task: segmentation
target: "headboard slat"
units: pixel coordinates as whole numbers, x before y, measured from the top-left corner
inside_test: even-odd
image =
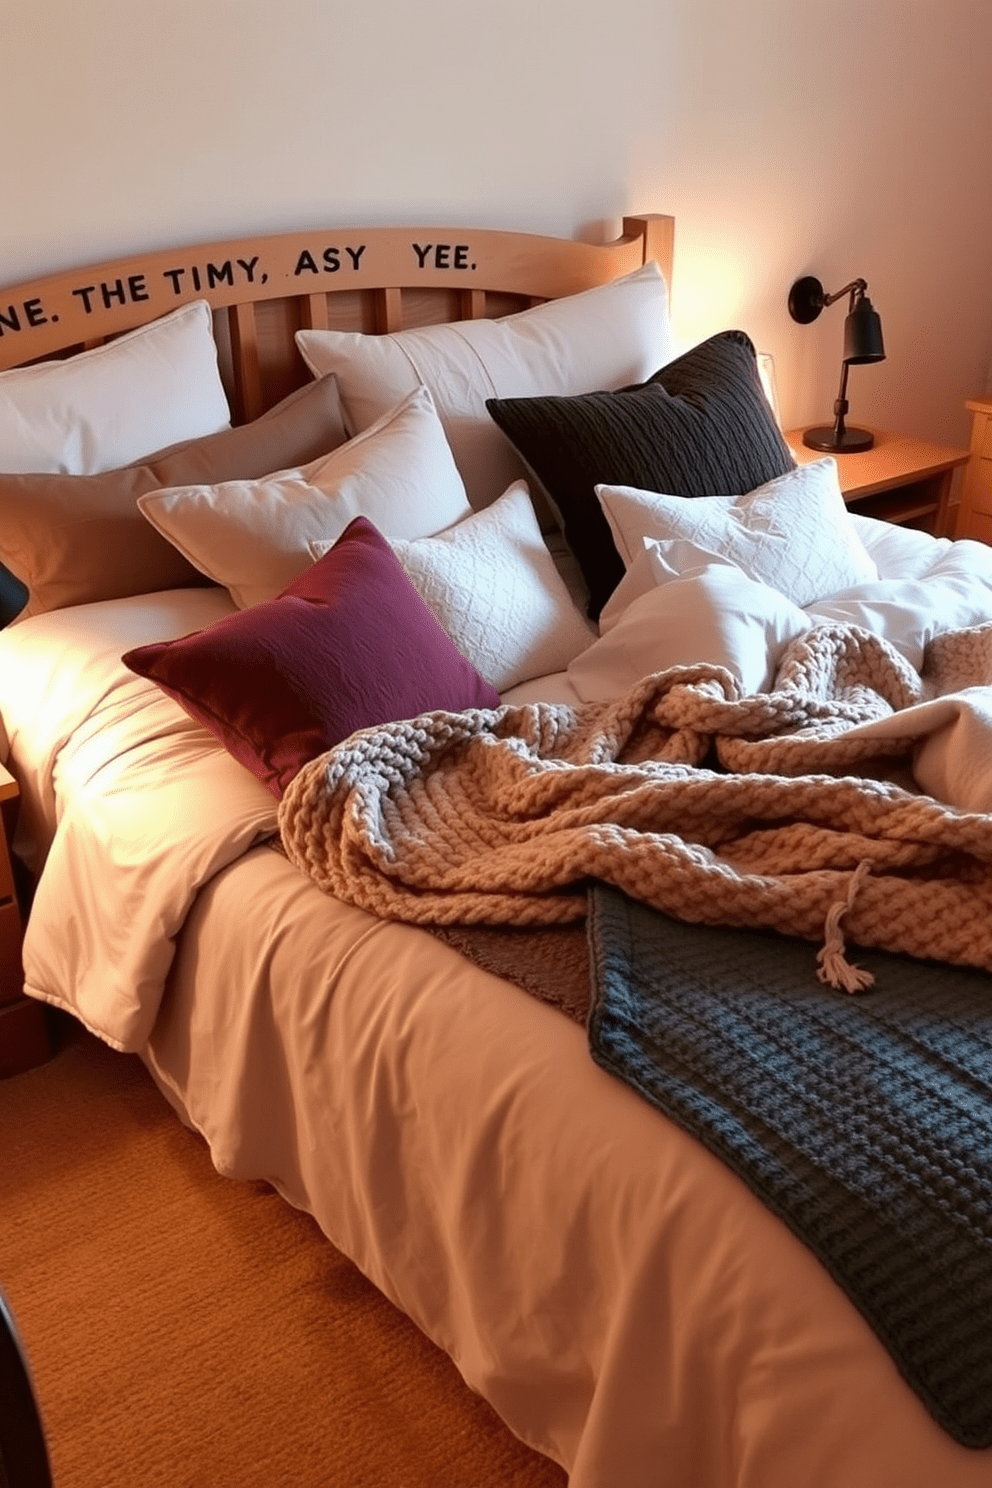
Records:
[[[403,325],[403,304],[401,287],[391,286],[375,290],[374,302],[375,308],[375,329],[377,333],[383,334],[399,331]]]
[[[486,317],[486,296],[484,291],[469,289],[461,292],[459,301],[462,319],[481,319]]]
[[[301,326],[307,329],[321,330],[329,328],[330,323],[326,293],[315,293],[306,296],[301,305]]]
[[[259,416],[264,410],[262,394],[259,355],[258,330],[254,303],[232,305],[229,312],[234,371],[234,389],[238,413],[244,421],[249,421]]]

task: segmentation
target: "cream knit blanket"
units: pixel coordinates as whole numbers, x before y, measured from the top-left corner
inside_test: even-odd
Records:
[[[741,697],[728,672],[706,664],[648,677],[619,701],[580,708],[534,703],[460,713],[434,713],[358,733],[302,769],[282,799],[280,825],[286,853],[327,893],[384,917],[419,923],[550,924],[582,918],[588,879],[600,879],[683,921],[769,928],[824,943],[820,978],[853,991],[867,982],[843,958],[839,931],[863,944],[992,970],[992,815],[956,808],[891,780],[911,762],[920,739],[942,728],[955,748],[945,703],[935,726],[932,701],[992,682],[992,625],[944,635],[930,645],[922,678],[882,639],[853,626],[826,623],[798,638],[786,652],[771,693]]]

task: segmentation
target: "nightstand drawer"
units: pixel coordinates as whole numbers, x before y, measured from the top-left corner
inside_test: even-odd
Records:
[[[971,452],[965,478],[955,534],[957,538],[971,538],[992,545],[992,399],[982,398],[968,401],[965,406],[972,415]]]
[[[21,940],[22,934],[19,910],[15,902],[0,905],[0,1006],[21,996],[23,991],[23,975],[21,959]]]

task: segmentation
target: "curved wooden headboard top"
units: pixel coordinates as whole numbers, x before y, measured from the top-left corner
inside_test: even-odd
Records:
[[[497,315],[603,284],[655,258],[671,279],[674,220],[666,215],[626,216],[620,239],[601,245],[499,230],[433,227],[330,229],[245,238],[135,256],[0,289],[0,370],[91,348],[198,298],[212,305],[222,372],[238,422],[255,417],[309,378],[292,338],[298,328],[327,328],[379,334],[417,325]]]

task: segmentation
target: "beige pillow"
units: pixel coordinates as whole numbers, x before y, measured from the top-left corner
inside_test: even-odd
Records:
[[[336,381],[331,377],[307,384],[254,422],[172,446],[135,464],[94,476],[46,474],[0,475],[0,559],[28,587],[30,596],[22,616],[69,606],[205,583],[204,576],[143,518],[137,505],[137,497],[163,487],[255,478],[312,461],[341,445],[347,438]]]
[[[430,389],[473,508],[482,509],[527,474],[521,460],[486,410],[486,399],[554,394],[572,395],[644,381],[673,356],[666,281],[655,261],[605,285],[498,319],[470,320],[378,335],[322,330],[300,330],[295,339],[313,375],[336,374],[352,428],[365,428],[420,384]]]
[[[323,459],[300,469],[284,471],[254,482],[246,480],[165,490],[140,496],[138,504],[145,517],[211,580],[227,587],[237,605],[242,609],[273,598],[311,564],[308,543],[319,538],[336,539],[355,516],[364,516],[386,537],[414,538],[433,534],[468,515],[471,509],[428,391],[419,389],[377,423]]]

